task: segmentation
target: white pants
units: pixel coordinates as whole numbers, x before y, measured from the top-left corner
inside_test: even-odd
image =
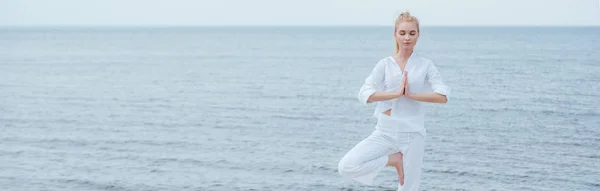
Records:
[[[367,185],[371,185],[373,180],[377,175],[386,165],[388,161],[388,155],[400,152],[403,153],[404,182],[403,191],[415,191],[419,190],[423,160],[425,131],[413,132],[401,132],[387,128],[380,128],[378,124],[376,129],[371,135],[354,146],[340,161],[338,167],[339,174],[345,177]]]

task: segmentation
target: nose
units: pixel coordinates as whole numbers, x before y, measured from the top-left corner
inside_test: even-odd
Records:
[[[405,36],[405,41],[409,41],[410,40],[410,36],[408,35]]]

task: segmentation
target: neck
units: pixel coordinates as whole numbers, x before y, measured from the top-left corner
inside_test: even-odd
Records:
[[[397,54],[396,52],[396,56],[400,58],[398,59],[404,60],[406,60],[410,57],[413,52],[413,50],[411,49],[407,50],[405,49],[401,49]]]

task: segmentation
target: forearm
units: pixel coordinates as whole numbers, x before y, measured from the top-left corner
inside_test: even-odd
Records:
[[[411,99],[423,102],[440,103],[446,103],[447,101],[447,97],[444,95],[436,93],[425,93],[423,94],[407,94],[406,96]]]
[[[367,101],[369,102],[382,101],[399,98],[400,97],[402,96],[401,92],[376,92],[370,96]]]

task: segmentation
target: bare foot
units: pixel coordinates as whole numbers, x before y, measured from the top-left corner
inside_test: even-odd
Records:
[[[403,154],[399,152],[391,155],[389,155],[389,158],[387,166],[393,166],[396,168],[398,175],[398,179],[400,183],[400,185],[404,185],[404,178],[403,167],[403,163],[402,158],[403,160]]]

